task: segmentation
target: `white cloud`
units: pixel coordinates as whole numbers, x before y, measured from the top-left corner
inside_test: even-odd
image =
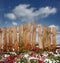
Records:
[[[9,13],[4,15],[6,16],[4,17],[10,18],[8,19],[15,20],[16,19],[16,15],[15,17],[14,13]]]
[[[57,10],[55,9],[57,8],[47,7],[43,7],[41,8],[38,10],[37,10],[35,14],[37,14],[35,15],[40,17],[38,18],[45,18],[52,14],[55,14]]]
[[[20,5],[15,7],[13,10],[13,11],[17,18],[18,18],[24,21],[34,21],[34,8],[29,8],[28,10],[28,8],[30,5],[23,4],[25,5]]]
[[[48,26],[51,28],[54,27],[56,27],[57,30],[59,30],[59,26],[53,25]]]
[[[8,14],[6,14],[7,16],[6,17],[10,18],[10,19],[14,19],[16,18],[22,20],[22,21],[35,21],[36,19],[45,18],[48,17],[49,15],[54,14],[57,12],[57,9],[56,8],[52,8],[52,7],[42,7],[42,8],[40,8],[38,10],[35,10],[35,8],[34,7],[30,7],[30,5],[29,4],[21,4],[17,6],[12,10],[13,13],[8,13]],[[29,8],[30,7],[30,8]],[[12,16],[11,16],[12,15]]]
[[[17,23],[16,22],[12,22],[13,25],[17,25]]]

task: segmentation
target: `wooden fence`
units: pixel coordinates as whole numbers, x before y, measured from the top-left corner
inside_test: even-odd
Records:
[[[37,25],[36,23],[28,23],[28,24],[24,24],[17,27],[12,27],[12,28],[4,28],[2,29],[2,28],[0,28],[0,51],[3,50],[4,52],[9,52],[9,51],[16,51],[16,52],[21,51],[23,49],[31,50],[32,49],[35,48],[35,45],[36,45],[36,39],[37,37],[36,37],[36,33],[38,33],[38,44],[39,44],[39,48],[46,49],[49,51],[52,49],[55,50],[56,47],[56,28],[54,27],[52,29],[48,27],[43,26],[41,24]],[[38,30],[37,29],[38,29]],[[37,31],[36,30],[37,30]]]

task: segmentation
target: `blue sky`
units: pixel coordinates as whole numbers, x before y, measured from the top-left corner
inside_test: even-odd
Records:
[[[60,0],[0,0],[0,27],[9,27],[21,24],[29,22],[34,22],[34,21],[38,24],[43,24],[41,25],[52,27],[56,27],[58,32],[59,30],[60,32]],[[60,37],[59,35],[58,37]]]

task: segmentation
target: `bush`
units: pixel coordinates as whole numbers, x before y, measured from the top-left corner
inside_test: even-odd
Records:
[[[39,63],[38,60],[34,59],[31,59],[30,62],[33,63]]]
[[[26,58],[22,57],[20,61],[20,63],[27,63],[27,62]]]
[[[37,47],[34,49],[32,50],[38,54],[44,53],[43,52],[43,50],[38,47]]]

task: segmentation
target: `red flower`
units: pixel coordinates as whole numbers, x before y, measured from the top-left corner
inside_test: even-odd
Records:
[[[45,63],[43,61],[39,60],[37,61],[40,63]]]
[[[12,63],[14,63],[14,61],[9,62]]]
[[[7,57],[6,59],[7,61],[11,61],[15,59],[16,56],[12,56],[14,55]]]
[[[10,57],[7,57],[6,60],[9,61],[11,60]]]
[[[40,51],[44,51],[38,47],[36,47],[32,50],[36,53],[39,53]]]
[[[0,63],[4,63],[2,60]]]
[[[32,50],[36,52],[38,52],[39,50],[43,50],[38,47],[34,47],[36,48]]]

